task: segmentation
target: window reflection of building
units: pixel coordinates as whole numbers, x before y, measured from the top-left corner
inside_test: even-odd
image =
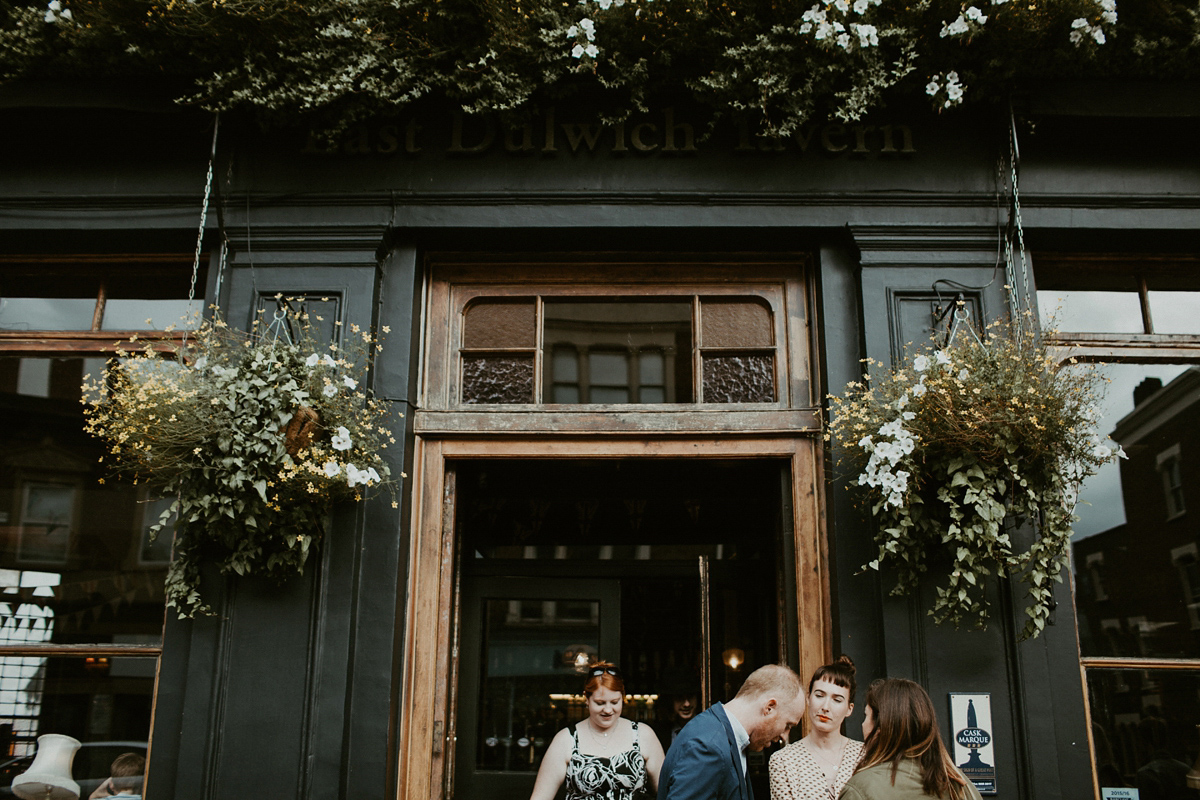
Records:
[[[1080,612],[1091,624],[1080,632],[1085,648],[1097,655],[1126,656],[1184,656],[1200,651],[1194,628],[1190,579],[1160,579],[1194,568],[1197,527],[1183,512],[1184,483],[1164,493],[1164,463],[1170,463],[1175,476],[1200,472],[1200,462],[1186,463],[1181,455],[1200,453],[1200,369],[1187,369],[1165,386],[1142,383],[1134,397],[1141,401],[1112,429],[1111,437],[1125,448],[1129,458],[1120,464],[1121,492],[1126,522],[1075,542],[1075,562],[1088,570],[1092,592],[1076,596]],[[1124,620],[1118,632],[1101,630],[1099,620],[1114,617]]]
[[[84,432],[80,387],[86,377],[99,376],[118,339],[127,341],[135,330],[151,340],[168,336],[161,328],[193,324],[183,317],[201,306],[186,300],[191,271],[190,257],[147,256],[120,258],[0,257],[0,406],[7,423],[0,432],[0,681],[0,755],[11,756],[0,770],[0,794],[29,764],[39,734],[64,733],[85,742],[72,770],[87,797],[107,775],[113,758],[126,751],[145,755],[164,614],[163,582],[170,549],[170,534],[152,544],[146,532],[158,519],[164,501],[151,501],[141,488],[110,479],[102,462],[103,445]]]
[[[691,305],[687,302],[647,303],[580,303],[558,302],[546,304],[544,330],[545,348],[552,354],[546,369],[547,401],[554,403],[579,403],[606,404],[687,402],[691,400],[690,379],[677,377],[678,367],[690,371],[690,363],[677,364],[677,354],[691,351]],[[677,385],[687,386],[686,396],[679,396]]]

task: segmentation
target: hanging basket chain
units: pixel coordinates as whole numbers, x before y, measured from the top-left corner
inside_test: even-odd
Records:
[[[1010,171],[1011,197],[1008,226],[1005,236],[1005,258],[1010,310],[1015,331],[1019,333],[1023,329],[1025,312],[1031,308],[1029,272],[1023,235],[1023,224],[1019,194],[1019,169],[1020,163],[1019,144],[1017,138],[1015,116],[1010,107],[1009,144],[1008,158]],[[1020,262],[1020,284],[1018,284],[1016,259],[1019,255]],[[1014,237],[1015,235],[1017,253],[1014,253]]]
[[[218,142],[220,116],[219,112],[215,115],[212,141],[208,163],[199,224],[188,296],[189,307],[194,300],[199,266],[207,220],[207,216],[213,183],[214,167]],[[186,346],[188,327],[184,325],[182,345]]]

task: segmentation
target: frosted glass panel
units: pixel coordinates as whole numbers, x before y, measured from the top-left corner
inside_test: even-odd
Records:
[[[738,355],[705,355],[703,361],[703,401],[707,403],[740,403],[775,402],[774,385],[773,357],[769,355],[742,354]]]
[[[533,402],[533,376],[534,370],[533,355],[528,356],[463,357],[463,375],[462,398],[465,404],[517,404]]]

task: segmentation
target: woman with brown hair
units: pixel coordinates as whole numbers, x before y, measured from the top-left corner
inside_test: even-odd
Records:
[[[587,703],[588,716],[577,724],[560,730],[547,749],[538,772],[531,800],[553,800],[560,787],[566,782],[566,800],[628,800],[656,791],[664,754],[658,738],[650,726],[622,719],[625,689],[619,668],[608,662],[598,662],[590,666],[584,692]]]
[[[865,749],[857,771],[842,791],[839,800],[923,800],[934,798],[945,800],[981,800],[979,792],[959,771],[943,743],[932,702],[923,687],[909,680],[890,678],[872,683],[867,696],[864,721]]]
[[[853,774],[863,751],[863,743],[842,735],[842,725],[853,711],[856,686],[854,664],[848,656],[843,655],[833,663],[822,666],[815,670],[809,682],[807,711],[809,730],[806,736],[772,755],[769,763],[771,800],[829,800],[836,797]]]

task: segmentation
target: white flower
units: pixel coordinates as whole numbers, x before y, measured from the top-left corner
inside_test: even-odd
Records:
[[[804,34],[809,33],[813,28],[812,23],[806,22],[800,26],[799,31]]]
[[[956,71],[949,71],[946,76],[948,83],[959,83],[959,77]]]
[[[843,14],[847,13],[849,10],[849,4],[847,0],[834,0],[833,6]]]
[[[597,0],[597,5],[603,10],[608,10],[612,4],[612,0]]]
[[[859,36],[859,46],[862,47],[874,46],[878,45],[878,40],[877,29],[872,25],[852,24],[851,29]]]
[[[322,391],[323,395],[328,398],[332,397],[336,395],[338,391],[336,385],[331,383],[325,385]]]
[[[589,42],[594,41],[595,37],[595,26],[594,21],[588,18],[585,18],[579,21],[579,26],[584,32]]]
[[[347,484],[352,488],[360,483],[366,483],[366,472],[359,470],[354,464],[347,464],[346,468]]]
[[[331,461],[327,461],[323,466],[324,474],[328,477],[334,477],[338,475],[341,470],[339,465],[335,462]]]
[[[1090,26],[1088,22],[1085,18],[1077,18],[1072,22],[1071,27],[1074,29],[1078,29],[1089,28]]]
[[[343,384],[348,388],[353,390],[357,388],[357,381],[353,379],[348,376],[343,376]]]
[[[337,363],[330,354],[324,354],[321,361],[324,365],[332,367],[336,367]]]
[[[916,414],[910,411],[904,411],[901,415],[904,420],[909,421],[915,418]]]
[[[916,357],[913,362],[913,369],[918,372],[923,372],[927,370],[930,364],[928,357],[922,354]]]
[[[366,473],[371,482],[379,483],[381,479],[377,471],[372,467],[367,469]]]
[[[335,435],[331,437],[331,443],[334,449],[340,451],[345,451],[350,449],[352,445],[349,430],[344,426],[339,426]]]
[[[599,51],[596,45],[590,43],[584,50],[585,54],[592,58],[594,58],[598,55]]]
[[[949,36],[953,36],[968,32],[970,28],[965,17],[961,13],[958,18],[953,22],[944,24],[939,36],[943,38]]]
[[[932,79],[926,86],[926,91],[927,95],[932,96],[936,95],[941,88],[939,84],[936,79]]]
[[[61,18],[66,20],[70,20],[74,17],[71,11],[68,7],[68,9],[63,9],[60,14]]]
[[[584,47],[580,44],[576,44],[571,51],[571,56],[577,59],[581,58],[584,53]]]
[[[571,25],[566,32],[566,36],[569,38],[574,38],[579,34],[579,29],[577,25]]]
[[[909,395],[906,393],[901,395],[896,402],[895,406],[897,410],[903,410],[909,402]]]
[[[868,10],[869,0],[855,0],[853,7],[854,11],[858,14],[864,14]]]
[[[1122,446],[1118,445],[1116,452],[1117,456],[1122,459],[1128,459],[1128,455]]]
[[[873,447],[874,443],[872,437],[869,435],[865,436],[859,440],[858,445],[865,450],[870,451]]]
[[[927,389],[923,383],[919,383],[914,385],[911,392],[914,397],[921,397],[926,393]]]
[[[842,33],[837,36],[836,43],[844,50],[850,50],[850,36],[846,33]]]
[[[986,23],[987,19],[978,8],[974,6],[970,6],[966,11],[966,18],[976,22],[981,25]]]
[[[969,371],[965,368],[960,370],[957,376],[960,381],[965,381],[969,376]]]
[[[947,106],[956,102],[960,102],[963,95],[963,88],[961,84],[950,83],[952,84],[947,84]]]
[[[1102,29],[1097,26],[1092,29],[1091,34],[1093,39],[1099,44],[1104,44],[1106,41],[1105,36]]]
[[[315,367],[319,363],[320,357],[317,353],[313,353],[307,357],[305,361],[305,365],[310,368]]]
[[[939,350],[934,353],[936,362],[939,365],[951,365],[951,360],[948,354],[943,350]]]

